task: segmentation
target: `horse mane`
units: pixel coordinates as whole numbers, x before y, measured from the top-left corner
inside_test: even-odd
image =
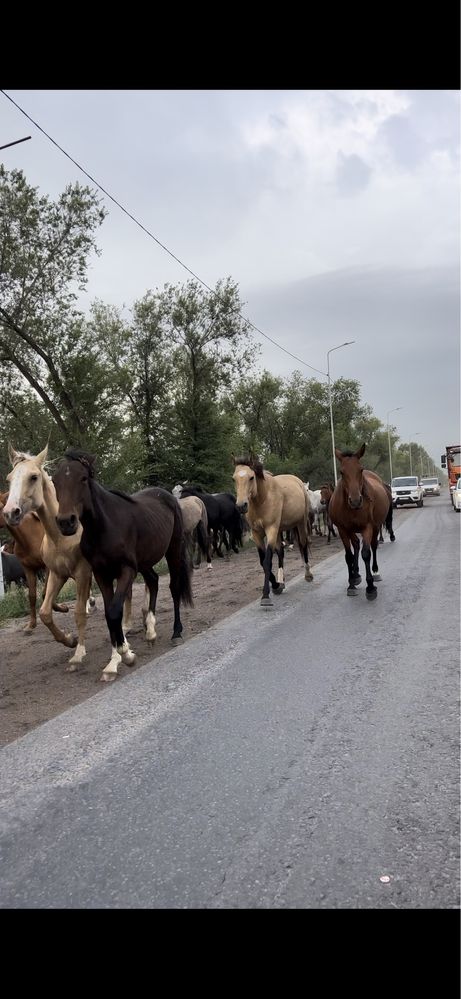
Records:
[[[109,493],[120,497],[132,503],[136,503],[132,496],[121,490],[115,489],[110,489],[106,487],[102,487],[106,490],[105,491]]]
[[[240,465],[245,465],[251,468],[255,473],[258,478],[264,478],[264,469],[262,464],[259,459],[255,456],[251,456],[247,454],[234,459],[235,466]]]
[[[78,461],[83,465],[88,468],[89,476],[94,479],[94,470],[95,456],[78,448],[68,448],[65,453],[65,459]]]

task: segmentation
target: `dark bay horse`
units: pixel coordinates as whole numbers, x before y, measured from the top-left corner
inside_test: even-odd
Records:
[[[228,552],[232,549],[236,554],[243,543],[243,534],[244,524],[241,516],[236,507],[235,497],[230,493],[219,493],[213,494],[205,492],[198,486],[178,485],[173,489],[173,494],[181,498],[192,496],[200,498],[205,506],[208,518],[208,528],[213,534],[213,549],[218,557],[223,557],[221,548],[223,541]]]
[[[258,549],[260,563],[264,571],[264,583],[261,604],[266,607],[272,606],[270,595],[270,585],[274,594],[280,594],[284,588],[284,572],[283,568],[284,552],[282,541],[282,531],[293,530],[297,540],[304,563],[306,581],[311,581],[313,577],[309,564],[308,551],[308,542],[311,535],[309,498],[303,483],[297,476],[289,474],[273,475],[269,472],[265,471],[260,461],[253,455],[245,455],[238,458],[233,457],[235,468],[233,476],[237,494],[237,509],[246,516],[252,530],[252,537]],[[279,565],[278,581],[272,571],[273,551],[278,553]]]
[[[358,452],[335,450],[336,457],[340,465],[341,476],[329,501],[329,513],[332,521],[337,527],[345,549],[345,557],[348,568],[348,595],[353,596],[357,593],[356,587],[361,581],[358,566],[360,543],[358,535],[362,535],[362,557],[365,564],[367,585],[365,594],[370,601],[376,599],[378,593],[373,581],[380,580],[376,555],[377,551],[379,530],[383,523],[388,524],[390,515],[390,526],[392,530],[392,504],[389,499],[389,493],[380,477],[370,471],[363,469],[360,460],[364,453],[366,445],[364,443]],[[373,555],[372,572],[370,568],[371,552]]]
[[[182,631],[179,609],[180,601],[192,604],[190,569],[186,553],[182,513],[176,499],[167,491],[157,487],[145,489],[132,495],[103,487],[94,478],[94,456],[77,449],[69,449],[61,461],[53,478],[59,507],[56,519],[61,533],[66,536],[76,533],[80,519],[82,526],[81,549],[91,566],[103,596],[106,619],[112,646],[112,656],[102,675],[102,680],[115,680],[122,657],[127,666],[133,664],[135,657],[126,639],[122,625],[124,601],[138,572],[143,576],[146,586],[146,601],[143,612],[147,641],[156,639],[155,612],[158,588],[158,575],[152,568],[164,555],[170,572],[170,588],[174,605],[174,629],[172,639],[180,639]]]

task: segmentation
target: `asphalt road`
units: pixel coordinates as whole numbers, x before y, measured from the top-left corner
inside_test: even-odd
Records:
[[[334,556],[314,570],[315,582],[293,581],[269,613],[254,604],[86,702],[0,750],[0,907],[92,908],[457,908],[459,780],[458,722],[459,612],[459,542],[461,515],[455,515],[446,496],[426,500],[424,508],[396,514],[396,544],[386,543],[378,552],[382,580],[376,602],[366,602],[364,583],[355,599],[346,596],[347,576],[343,555]]]

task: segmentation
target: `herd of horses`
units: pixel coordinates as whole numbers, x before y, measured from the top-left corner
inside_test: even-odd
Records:
[[[261,606],[272,607],[272,595],[280,595],[285,588],[284,535],[296,539],[302,557],[306,582],[314,579],[309,561],[310,539],[321,518],[328,529],[328,542],[335,526],[343,543],[348,572],[348,595],[354,596],[361,581],[359,570],[360,536],[366,573],[366,597],[372,601],[377,597],[376,581],[380,579],[377,561],[377,548],[384,525],[393,541],[391,489],[374,473],[363,468],[361,461],[366,445],[355,452],[335,450],[341,474],[336,488],[330,484],[315,492],[293,474],[272,475],[252,452],[233,458],[235,493],[211,494],[187,484],[175,486],[172,492],[154,486],[131,494],[105,487],[96,480],[94,456],[79,449],[69,449],[58,463],[52,478],[46,470],[48,447],[35,456],[10,448],[9,492],[0,494],[0,526],[7,526],[14,540],[14,556],[22,564],[29,592],[30,618],[24,631],[31,634],[36,626],[37,575],[45,572],[45,593],[39,616],[57,641],[74,650],[66,670],[75,671],[86,655],[85,638],[93,574],[102,594],[111,645],[111,659],[102,672],[101,680],[115,680],[121,662],[131,666],[135,659],[127,637],[131,624],[132,585],[139,572],[145,582],[145,598],[142,612],[146,640],[152,643],[156,637],[155,616],[159,577],[154,568],[164,557],[168,566],[174,611],[173,642],[182,638],[180,604],[192,604],[192,546],[196,544],[198,565],[203,553],[210,569],[213,551],[222,558],[222,547],[238,552],[248,523],[264,575]],[[75,619],[78,637],[63,631],[54,620],[53,611],[66,614],[68,605],[57,603],[58,594],[69,577],[76,583]],[[278,559],[277,579],[272,566],[274,553]]]

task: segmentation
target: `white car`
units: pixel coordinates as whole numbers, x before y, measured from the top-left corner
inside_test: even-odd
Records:
[[[435,495],[440,496],[440,484],[438,478],[432,477],[424,477],[420,479],[420,483],[423,489],[423,495]]]
[[[392,500],[394,508],[401,505],[411,504],[419,507],[423,507],[423,489],[420,484],[417,476],[405,476],[401,477],[394,477],[391,482]]]
[[[457,483],[452,493],[453,505],[455,512],[461,512],[461,477],[457,479]]]

